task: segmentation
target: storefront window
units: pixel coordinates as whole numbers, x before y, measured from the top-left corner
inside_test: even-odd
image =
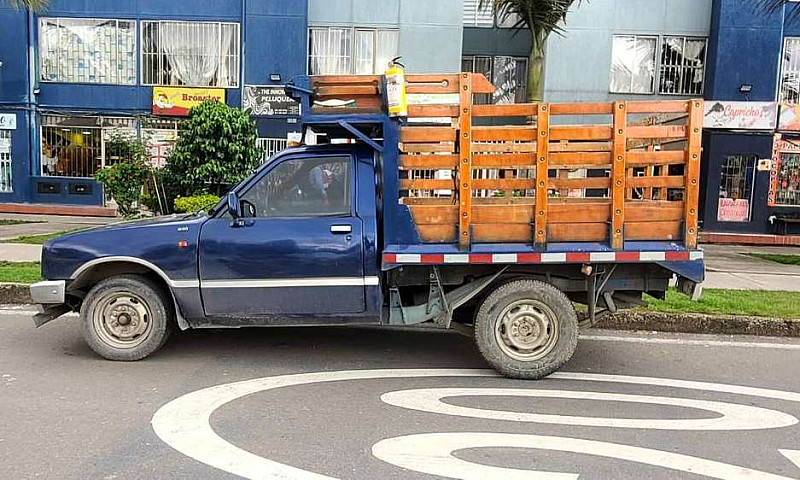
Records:
[[[775,205],[800,206],[800,153],[782,153],[779,167],[777,171],[777,182],[775,190]]]
[[[11,146],[11,130],[0,130],[0,192],[7,193],[12,191],[12,169]]]
[[[136,83],[136,25],[134,21],[106,19],[60,18],[41,18],[39,26],[39,48],[41,81],[117,84],[132,85]]]
[[[137,121],[133,118],[103,117],[74,117],[47,115],[42,120],[41,172],[45,176],[82,177],[86,178],[93,177],[97,170],[114,161],[113,155],[106,155],[105,141],[114,133],[135,137],[137,130]]]
[[[159,168],[164,166],[168,157],[174,149],[175,144],[178,138],[180,120],[169,120],[157,118],[148,118],[142,125],[142,139],[147,149],[149,163],[152,167]]]
[[[755,167],[757,157],[753,155],[735,155],[727,157],[721,167],[721,176],[719,196],[718,221],[735,222],[746,222],[750,220],[751,206]]]

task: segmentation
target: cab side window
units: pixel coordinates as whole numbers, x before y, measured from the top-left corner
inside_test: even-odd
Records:
[[[351,213],[351,196],[350,159],[346,157],[328,157],[308,159],[293,159],[282,162],[265,175],[245,193],[240,197],[245,217],[268,218],[279,218],[326,216],[345,216]]]

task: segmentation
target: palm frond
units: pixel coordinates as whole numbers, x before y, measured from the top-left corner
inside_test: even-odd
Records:
[[[16,10],[23,9],[28,9],[35,12],[42,12],[47,8],[49,4],[49,0],[0,0],[0,1],[4,1]]]
[[[800,6],[796,5],[796,1],[790,0],[757,0],[756,3],[757,8],[768,14],[773,14],[781,11],[786,7],[786,20],[793,21],[800,19]]]
[[[513,15],[517,15],[519,19],[513,27],[517,30],[527,28],[533,33],[534,42],[543,42],[550,33],[563,34],[563,23],[571,7],[575,4],[579,4],[582,0],[479,0],[479,9],[487,8],[490,4],[499,19],[504,20]]]

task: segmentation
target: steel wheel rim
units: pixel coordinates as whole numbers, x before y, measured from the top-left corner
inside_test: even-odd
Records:
[[[559,338],[560,324],[558,318],[548,306],[541,302],[530,299],[516,301],[504,308],[495,322],[495,338],[502,352],[513,359],[526,362],[535,361],[544,357],[554,349]]]
[[[94,329],[101,341],[114,348],[127,349],[136,347],[143,343],[148,337],[153,328],[152,315],[149,305],[138,295],[128,292],[113,292],[104,296],[94,309],[92,317]]]

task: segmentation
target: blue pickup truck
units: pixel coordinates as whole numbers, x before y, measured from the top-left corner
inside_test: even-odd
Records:
[[[97,354],[114,361],[138,361],[158,351],[174,329],[283,326],[408,325],[427,323],[471,333],[487,362],[506,376],[536,380],[553,372],[568,362],[577,345],[579,322],[575,304],[586,305],[587,323],[601,313],[641,305],[644,293],[662,298],[675,275],[682,290],[690,293],[704,278],[703,254],[696,246],[697,170],[699,148],[697,101],[592,104],[486,105],[473,100],[494,90],[479,74],[407,76],[409,119],[386,115],[383,78],[370,76],[300,77],[286,88],[301,104],[306,138],[315,137],[318,144],[286,149],[254,172],[207,213],[134,221],[67,235],[45,243],[42,255],[43,282],[31,286],[32,297],[43,309],[35,318],[38,327],[70,311],[78,311],[85,339]],[[683,111],[684,125],[644,125],[632,120],[636,114]],[[569,120],[586,113],[606,120],[606,124],[559,124],[559,114]]]

